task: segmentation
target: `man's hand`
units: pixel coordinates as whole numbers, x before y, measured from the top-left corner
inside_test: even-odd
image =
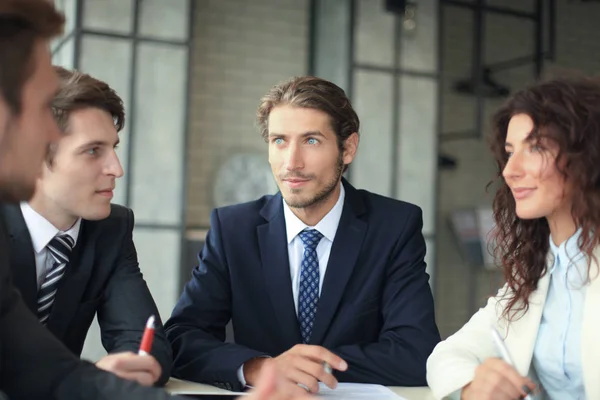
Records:
[[[523,377],[511,366],[502,360],[497,358],[489,358],[477,367],[473,381],[462,389],[461,400],[507,400],[520,399],[525,397],[524,387],[528,387],[531,392],[535,389],[535,385],[529,378]]]
[[[277,376],[275,363],[271,360],[265,359],[262,366],[257,383],[257,386],[251,391],[249,396],[239,398],[239,400],[313,400],[314,398],[306,393],[303,389],[298,396],[294,395],[283,389],[282,381],[281,377]]]
[[[255,386],[258,381],[258,377],[263,365],[268,362],[272,362],[278,375],[282,381],[280,385],[285,392],[293,395],[300,396],[306,394],[306,388],[312,393],[318,393],[319,382],[322,382],[333,389],[337,386],[337,381],[330,371],[327,371],[324,365],[325,362],[333,369],[341,371],[345,371],[348,367],[345,361],[328,350],[320,346],[308,345],[296,345],[291,349],[277,357],[272,359],[264,358],[259,358],[248,361],[244,365],[244,376],[248,385]]]
[[[152,386],[158,380],[162,373],[162,369],[160,365],[152,355],[138,355],[131,352],[124,352],[107,355],[95,363],[97,367],[112,373],[124,379],[135,381],[144,386]]]

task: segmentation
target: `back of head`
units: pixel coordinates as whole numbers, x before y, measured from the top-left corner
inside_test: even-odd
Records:
[[[0,94],[12,112],[17,113],[21,110],[21,93],[23,86],[34,70],[34,65],[32,58],[36,41],[41,40],[48,40],[62,32],[65,17],[58,13],[51,2],[46,0],[0,0]]]
[[[595,247],[600,243],[600,79],[584,77],[560,77],[534,84],[513,94],[494,116],[491,144],[501,182],[494,200],[494,206],[496,253],[505,271],[505,276],[515,295],[509,304],[513,311],[526,310],[528,297],[537,286],[538,281],[545,271],[549,242],[550,229],[546,218],[522,219],[517,216],[515,199],[503,176],[503,172],[508,162],[508,155],[505,149],[508,127],[512,117],[521,114],[527,115],[533,121],[533,128],[527,139],[533,143],[549,142],[558,149],[553,165],[569,187],[569,197],[572,202],[571,214],[576,225],[582,229],[580,249],[591,257]]]
[[[58,130],[52,118],[49,105],[56,88],[56,77],[51,69],[49,47],[49,40],[63,31],[64,17],[54,9],[53,2],[46,0],[0,0],[0,199],[4,201],[17,201],[29,199],[33,193],[37,176],[49,143],[57,138]]]
[[[329,115],[332,127],[337,136],[339,146],[342,148],[344,140],[354,133],[359,133],[359,119],[343,89],[328,81],[317,77],[305,76],[292,78],[276,85],[262,98],[257,114],[257,120],[262,136],[266,140],[268,136],[268,121],[269,115],[274,108],[281,105],[288,105],[296,107],[316,109]]]

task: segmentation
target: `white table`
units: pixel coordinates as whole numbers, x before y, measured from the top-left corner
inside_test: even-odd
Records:
[[[195,395],[231,395],[232,392],[209,385],[180,380],[172,377],[166,385],[166,390],[171,393]],[[390,387],[390,389],[400,396],[401,396],[409,400],[434,400],[432,393],[428,387]]]

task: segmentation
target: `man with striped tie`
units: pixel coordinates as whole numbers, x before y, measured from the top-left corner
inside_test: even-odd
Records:
[[[49,40],[61,32],[65,20],[48,0],[0,0],[0,201],[13,202],[30,198],[48,144],[60,138],[59,130],[52,116],[49,104],[57,88],[57,78],[50,65]],[[43,399],[72,400],[95,399],[128,400],[163,400],[181,398],[169,396],[163,389],[141,386],[132,381],[120,379],[116,375],[100,370],[90,363],[77,358],[39,322],[37,317],[28,310],[13,283],[9,267],[8,251],[12,251],[14,243],[9,240],[0,214],[0,399]],[[246,400],[292,400],[277,384],[277,377],[272,369],[265,372],[257,390]],[[60,265],[67,264],[69,248],[73,248],[74,240],[61,238],[50,255],[61,252],[47,277],[62,274]],[[41,304],[48,304],[47,298]]]
[[[0,202],[17,202],[31,197],[49,143],[59,139],[60,134],[49,105],[58,87],[58,80],[50,62],[49,41],[62,30],[64,19],[54,8],[51,2],[44,0],[0,0]],[[97,398],[124,399],[149,399],[162,400],[170,397],[163,391],[155,388],[143,387],[96,368],[93,364],[80,360],[38,322],[54,304],[56,285],[68,271],[69,254],[74,244],[74,238],[58,237],[50,244],[49,254],[55,261],[44,277],[45,286],[40,291],[40,314],[34,297],[35,316],[28,310],[13,282],[9,265],[8,254],[13,251],[15,242],[9,240],[4,221],[0,215],[0,398],[23,399],[67,399],[71,400]],[[35,288],[35,269],[33,284]]]
[[[86,74],[54,66],[59,78],[59,90],[52,102],[53,114],[62,134],[60,139],[51,145],[31,200],[17,205],[7,205],[0,208],[13,242],[11,265],[15,281],[26,303],[44,325],[76,355],[81,355],[84,342],[93,319],[97,315],[104,349],[110,354],[97,361],[96,365],[123,378],[133,380],[143,385],[164,384],[169,378],[172,360],[171,348],[166,339],[156,306],[140,271],[132,238],[133,214],[129,208],[110,204],[117,179],[124,173],[115,150],[119,142],[118,132],[123,128],[125,116],[122,100],[109,85]],[[156,329],[151,354],[143,356],[137,354],[146,321],[151,314],[156,317]]]

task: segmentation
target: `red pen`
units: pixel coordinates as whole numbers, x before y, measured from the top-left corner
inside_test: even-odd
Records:
[[[138,352],[139,355],[148,355],[151,351],[153,340],[155,328],[154,322],[155,318],[152,314],[148,320],[144,331],[139,351]]]

